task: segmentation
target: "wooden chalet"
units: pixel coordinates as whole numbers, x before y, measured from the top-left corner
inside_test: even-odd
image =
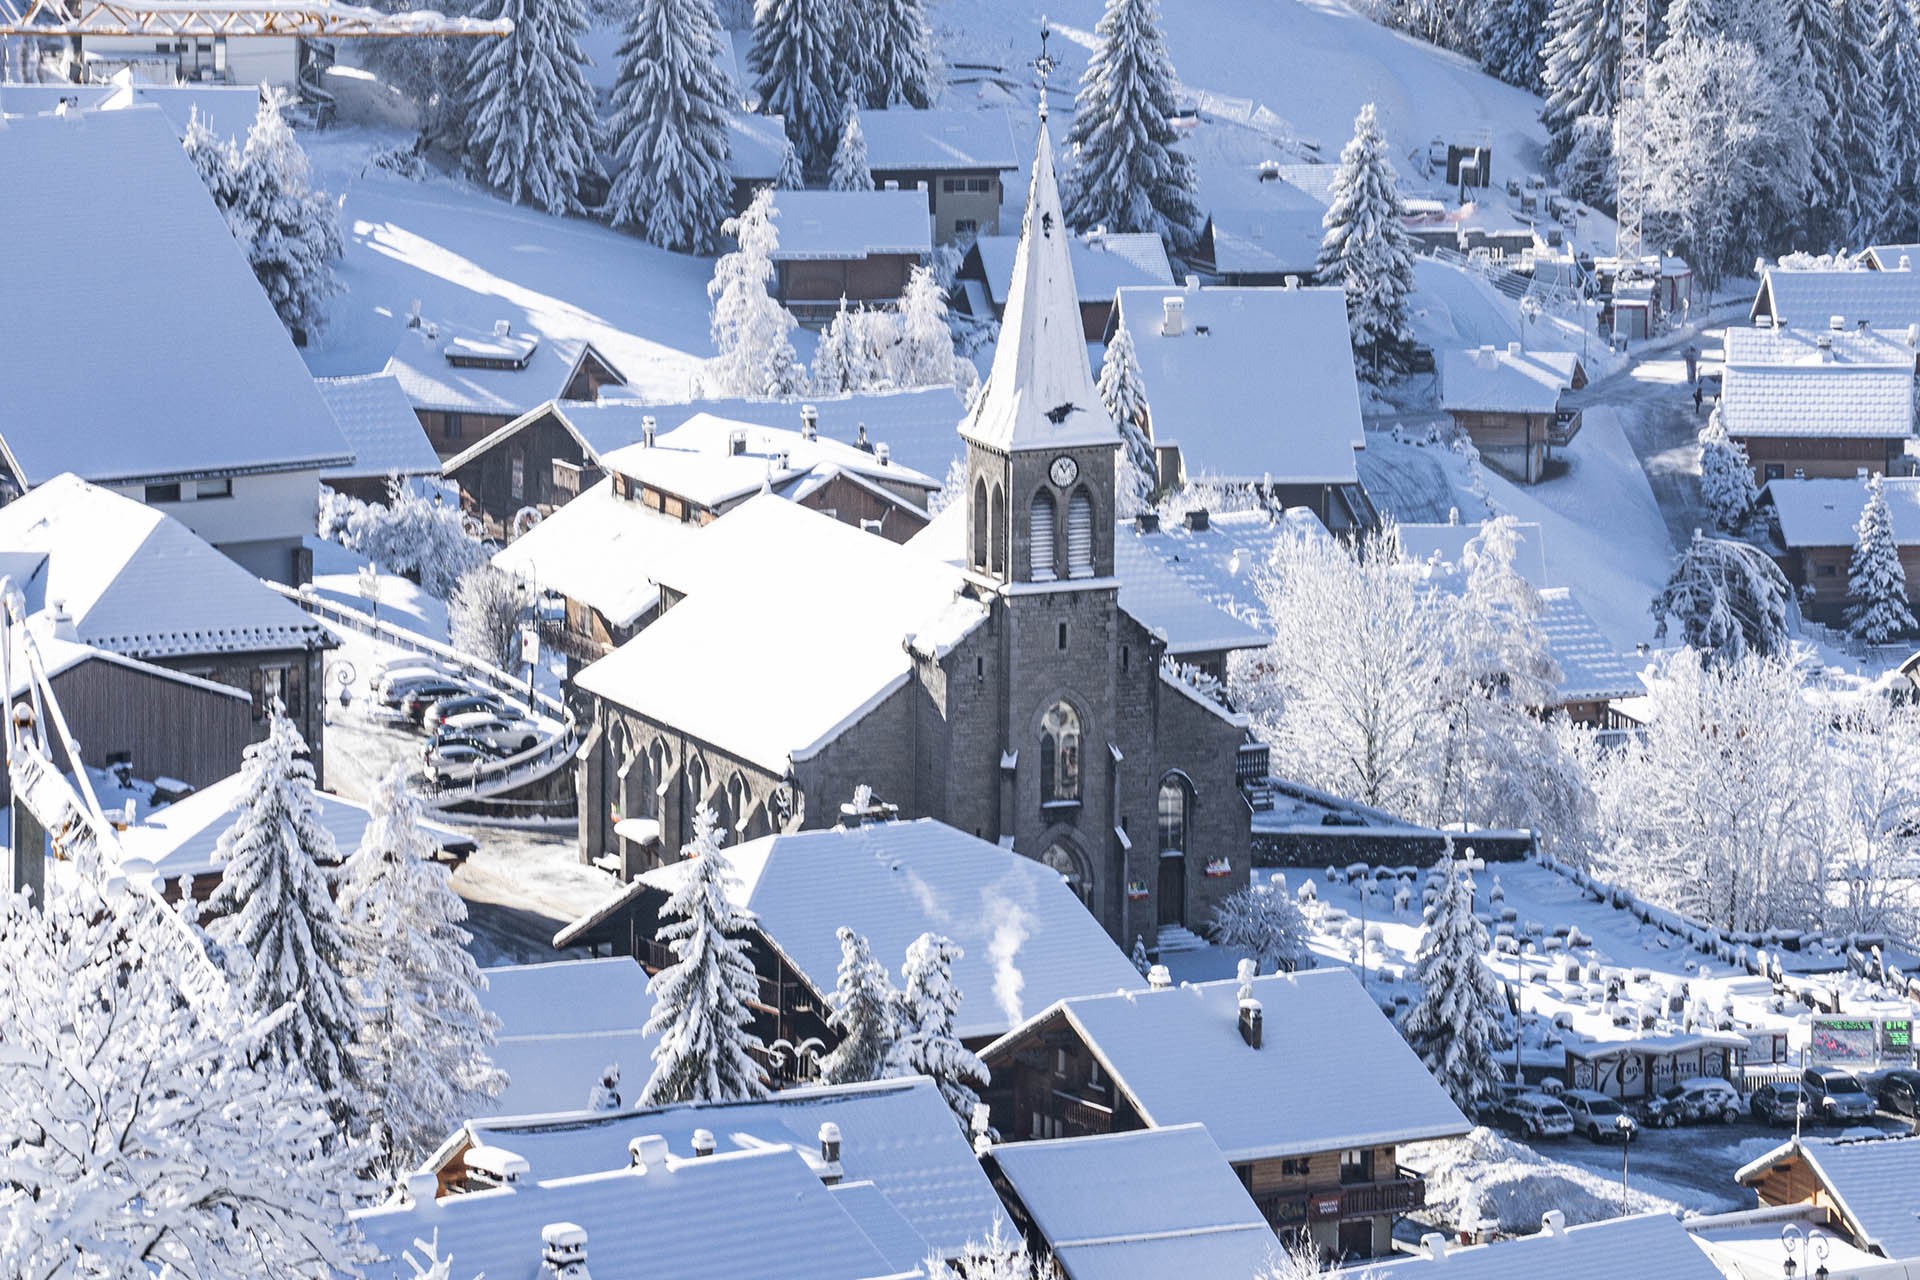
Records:
[[[1717,411],[1729,437],[1745,449],[1759,485],[1778,479],[1809,478],[1853,479],[1860,470],[1892,474],[1902,469],[1904,452],[1914,433],[1915,369],[1920,347],[1920,330],[1877,328],[1843,322],[1837,314],[1820,327],[1800,328],[1768,325],[1727,331],[1726,364]],[[1880,274],[1862,271],[1848,275],[1872,276]]]
[[[1850,479],[1774,479],[1765,486],[1761,504],[1772,513],[1775,532],[1774,557],[1798,592],[1806,615],[1831,624],[1841,623],[1850,600],[1848,582],[1858,522],[1867,499],[1866,474]],[[1920,605],[1920,477],[1889,477],[1882,483],[1911,604]]]
[[[922,191],[895,189],[868,191],[781,191],[776,198],[778,244],[773,253],[777,297],[801,322],[823,324],[830,320],[843,298],[850,304],[892,306],[904,292],[911,269],[933,250],[927,196]]]
[[[1577,355],[1568,352],[1528,351],[1517,341],[1501,349],[1489,345],[1444,354],[1440,370],[1442,407],[1473,442],[1487,464],[1518,481],[1531,484],[1545,478],[1554,448],[1569,445],[1581,426],[1581,411],[1565,399],[1566,393],[1586,387],[1587,377]]]
[[[860,112],[859,118],[866,144],[870,172],[877,187],[925,191],[935,243],[946,244],[978,236],[999,235],[1006,174],[1022,167],[1009,113],[1000,109],[917,109],[901,108]]]
[[[384,371],[397,378],[437,454],[444,458],[455,456],[498,429],[551,401],[595,401],[604,389],[624,385],[624,376],[591,344],[578,339],[550,338],[532,330],[516,331],[509,320],[498,320],[490,331],[476,331],[414,317]]]
[[[1757,1193],[1761,1207],[1808,1205],[1825,1212],[1828,1228],[1864,1251],[1883,1258],[1920,1263],[1920,1136],[1882,1137],[1842,1139],[1795,1138],[1738,1170],[1736,1181]]]

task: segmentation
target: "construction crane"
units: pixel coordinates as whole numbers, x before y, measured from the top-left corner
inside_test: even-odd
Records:
[[[512,34],[511,20],[453,17],[431,10],[392,13],[332,0],[31,0],[16,19],[9,5],[0,2],[0,37],[147,37],[167,39],[277,37],[317,39],[415,37],[498,37]]]
[[[1621,40],[1614,133],[1616,173],[1616,251],[1620,276],[1634,275],[1641,269],[1644,253],[1642,222],[1648,175],[1645,99],[1649,0],[1621,0]]]

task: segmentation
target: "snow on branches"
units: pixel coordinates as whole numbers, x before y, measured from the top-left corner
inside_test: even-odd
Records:
[[[1745,526],[1759,500],[1752,465],[1743,446],[1731,440],[1724,427],[1720,407],[1716,406],[1698,437],[1701,450],[1701,481],[1702,495],[1718,526],[1726,532],[1736,532]]]
[[[639,0],[628,36],[619,49],[619,71],[611,97],[613,115],[610,128],[617,170],[603,208],[615,226],[633,225],[652,244],[679,251],[705,254],[713,249],[732,202],[729,121],[734,93],[718,59],[725,33],[720,28],[710,0]]]
[[[843,925],[837,932],[842,952],[835,991],[828,998],[832,1024],[842,1037],[838,1046],[820,1060],[821,1081],[828,1084],[858,1083],[882,1078],[898,1034],[896,1023],[898,994],[894,989],[887,969],[874,958],[866,938]]]
[[[1656,634],[1665,637],[1670,621],[1679,625],[1683,643],[1717,660],[1734,661],[1751,652],[1763,656],[1781,653],[1787,645],[1788,585],[1778,566],[1762,551],[1746,543],[1706,537],[1697,529],[1687,550],[1678,557],[1672,576],[1650,607],[1657,621]]]
[[[860,123],[856,101],[850,94],[846,105],[841,132],[830,162],[827,185],[829,190],[840,191],[869,192],[876,188],[868,163],[866,143]]]
[[[1504,997],[1484,958],[1490,948],[1487,932],[1473,912],[1474,889],[1465,867],[1448,860],[1445,883],[1423,937],[1413,976],[1422,993],[1405,1017],[1402,1032],[1423,1062],[1463,1110],[1470,1110],[1475,1101],[1495,1094],[1501,1076],[1494,1055],[1504,1038],[1500,1017]]]
[[[581,188],[600,176],[599,155],[601,132],[580,38],[590,28],[580,0],[500,0],[481,16],[509,19],[513,31],[504,38],[471,40],[465,86],[466,162],[486,183],[516,204],[530,204],[552,214],[582,213]]]
[[[1916,622],[1908,602],[1908,586],[1885,497],[1883,477],[1875,473],[1867,482],[1867,498],[1856,528],[1856,541],[1850,564],[1848,590],[1853,602],[1847,609],[1849,632],[1869,644],[1885,644],[1914,630]]]
[[[1312,965],[1308,943],[1310,931],[1298,906],[1286,889],[1284,874],[1276,872],[1269,877],[1269,884],[1250,884],[1227,897],[1215,908],[1212,919],[1215,941],[1222,946],[1247,953],[1261,968],[1270,973],[1289,972]]]
[[[503,670],[512,671],[519,663],[520,627],[534,596],[527,581],[487,563],[481,563],[462,575],[447,601],[452,644],[460,651]]]
[[[737,249],[719,258],[707,291],[712,302],[711,327],[717,356],[708,362],[699,377],[705,395],[768,398],[798,393],[805,389],[805,368],[799,363],[790,337],[798,322],[767,290],[775,274],[772,256],[779,244],[773,191],[762,187],[743,214],[727,220],[722,229],[736,239]]]
[[[1378,385],[1403,368],[1405,352],[1413,341],[1407,299],[1413,288],[1414,241],[1400,221],[1404,211],[1385,138],[1377,123],[1374,104],[1368,102],[1356,117],[1353,136],[1343,149],[1332,187],[1332,202],[1323,217],[1324,232],[1318,263],[1319,282],[1344,289],[1357,366],[1364,377]]]
[[[897,1035],[886,1073],[890,1076],[924,1075],[933,1079],[963,1128],[969,1127],[978,1098],[977,1089],[985,1087],[989,1079],[987,1068],[961,1041],[954,1028],[962,996],[952,979],[952,965],[963,955],[960,946],[944,936],[925,932],[908,947],[904,969],[905,990],[898,996],[896,1019]]]
[[[322,488],[319,535],[334,540],[389,572],[412,575],[429,595],[445,600],[465,573],[486,561],[486,548],[469,529],[457,503],[438,490],[430,493],[408,481],[392,478],[387,504],[368,503]]]
[[[783,118],[787,134],[810,172],[824,167],[831,153],[841,100],[838,6],[833,0],[758,0],[754,14],[752,61],[762,111]]]
[[[1116,515],[1125,520],[1150,508],[1152,496],[1158,485],[1154,451],[1146,429],[1148,401],[1134,343],[1126,326],[1120,323],[1105,350],[1098,381],[1102,403],[1120,435],[1124,449],[1116,469]]]

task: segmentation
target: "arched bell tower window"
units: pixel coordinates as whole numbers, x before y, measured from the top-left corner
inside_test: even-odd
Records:
[[[1005,495],[1001,486],[997,483],[993,486],[991,501],[991,517],[989,533],[990,545],[990,570],[995,574],[1005,574],[1007,569],[1007,556],[1006,545],[1008,530]]]
[[[1041,723],[1041,796],[1043,804],[1081,799],[1081,727],[1078,714],[1066,702],[1058,702],[1049,709]]]
[[[1073,493],[1068,503],[1067,536],[1067,565],[1069,578],[1091,577],[1094,573],[1094,503],[1084,486]]]
[[[1043,490],[1034,495],[1030,507],[1029,551],[1031,580],[1037,582],[1052,581],[1057,579],[1055,549],[1056,503],[1051,493]]]
[[[989,529],[989,510],[986,484],[984,478],[977,478],[974,486],[972,508],[972,539],[971,562],[976,569],[986,570],[988,563]]]

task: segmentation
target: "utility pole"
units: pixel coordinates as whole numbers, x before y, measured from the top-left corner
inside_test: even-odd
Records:
[[[1619,261],[1616,280],[1637,273],[1643,257],[1642,219],[1645,194],[1648,184],[1646,152],[1645,101],[1649,0],[1621,0],[1621,42],[1614,126],[1614,149],[1617,177],[1616,205],[1617,215],[1616,252]]]

